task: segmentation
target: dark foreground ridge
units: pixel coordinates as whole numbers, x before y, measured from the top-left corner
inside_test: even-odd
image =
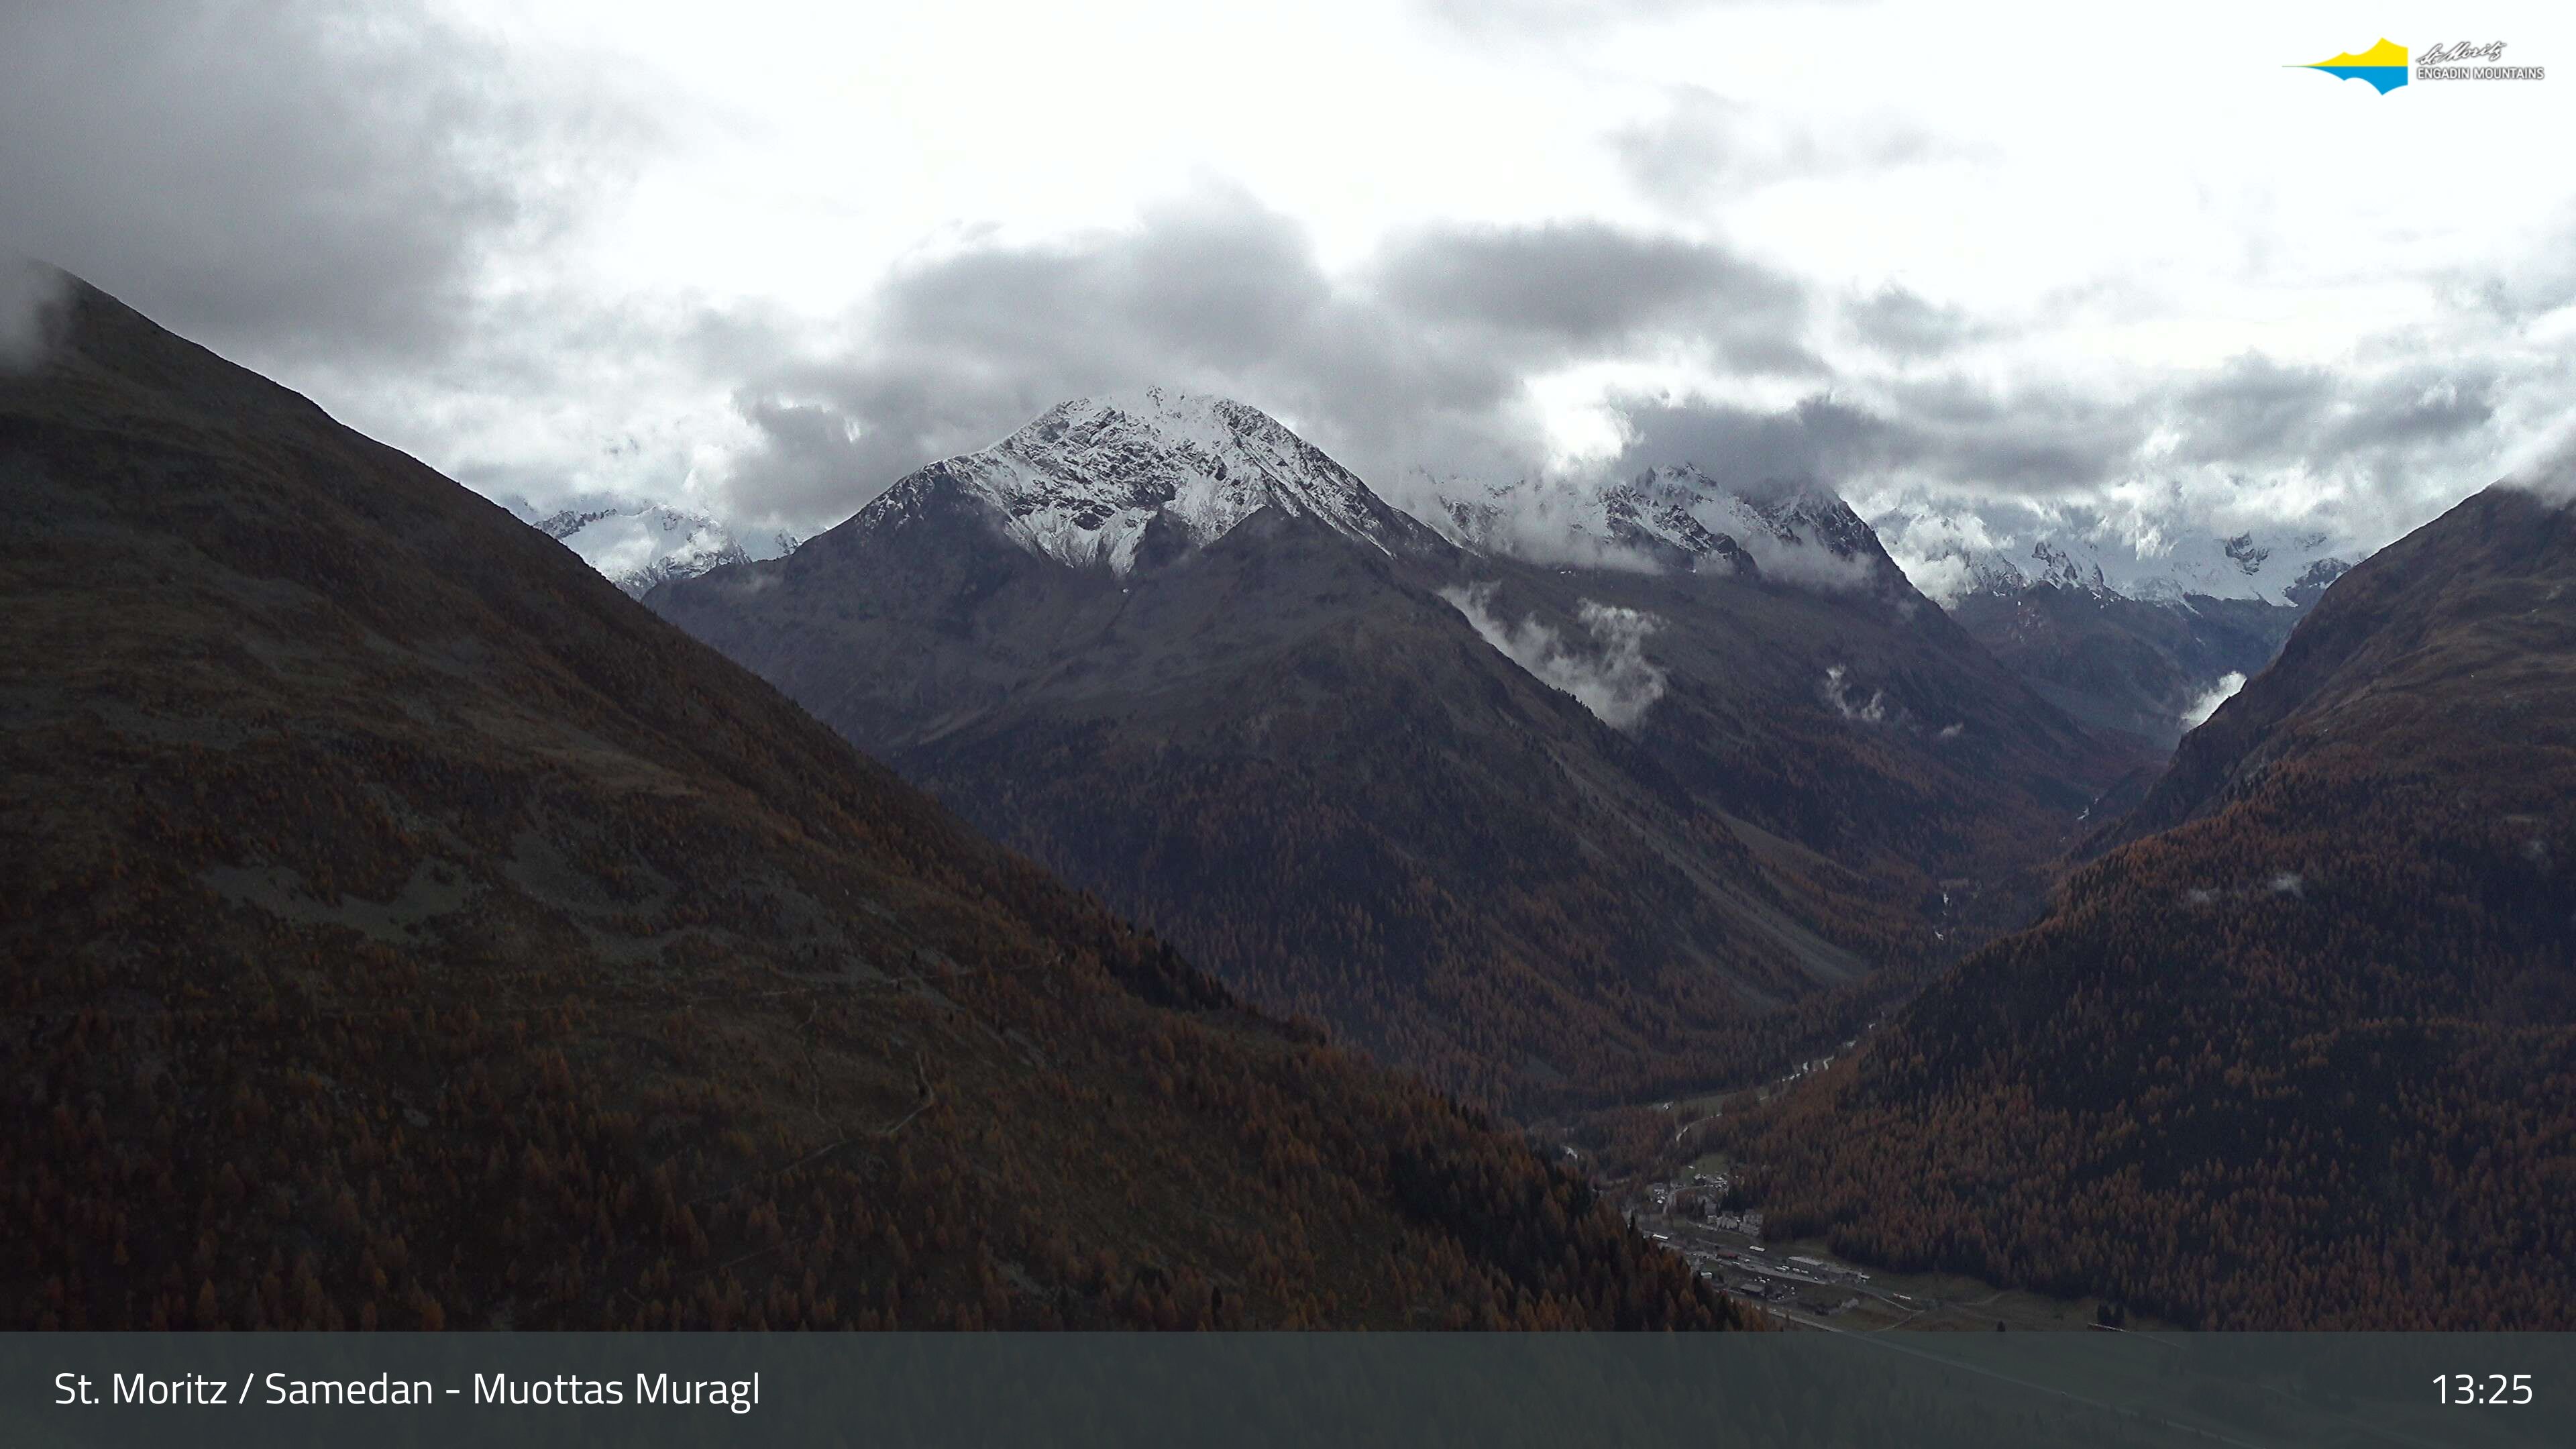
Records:
[[[1244,1010],[1172,951],[968,830],[758,681],[639,608],[560,546],[411,459],[337,426],[317,408],[80,287],[39,372],[0,378],[0,498],[15,535],[0,577],[0,985],[0,1321],[24,1327],[1719,1326],[1730,1314],[1569,1178],[1418,1086]]]

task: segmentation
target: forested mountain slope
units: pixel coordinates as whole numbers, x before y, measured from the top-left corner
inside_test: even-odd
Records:
[[[754,678],[650,615],[556,542],[312,406],[79,287],[38,370],[0,378],[0,498],[18,534],[0,568],[0,1206],[0,1321],[27,1327],[658,1327],[1186,1325],[1715,1325],[1730,1315],[1570,1179],[1422,1088],[1245,1010],[1166,946],[983,839]]]
[[[2275,663],[2184,742],[2175,764],[2037,926],[1980,952],[1903,1012],[1864,1054],[1725,1129],[1784,1232],[1827,1232],[1842,1250],[1882,1263],[1946,1265],[2021,1284],[2124,1298],[2186,1322],[2225,1327],[2570,1327],[2576,1310],[2576,967],[2576,533],[2564,466],[2539,486],[2493,486],[2351,571],[2318,602]]]

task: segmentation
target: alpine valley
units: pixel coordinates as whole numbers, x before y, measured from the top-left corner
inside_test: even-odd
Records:
[[[1877,527],[1906,539],[1917,575],[1940,589],[1952,617],[2037,692],[2088,725],[2137,737],[2161,755],[2276,655],[2305,610],[2366,551],[2313,531],[2123,540],[2100,536],[2108,530],[2040,529],[2006,547],[1970,547],[1959,522],[1939,513],[1897,512],[1878,517]]]
[[[1736,1312],[1574,1178],[1425,1087],[1246,1008],[1172,949],[985,840],[752,677],[653,617],[553,539],[288,392],[170,335],[96,290],[72,290],[34,372],[0,376],[0,501],[23,528],[0,566],[0,986],[9,1026],[0,1056],[0,1320],[20,1329],[1260,1326],[1723,1327]]]
[[[1527,557],[1473,527],[1488,495],[1427,526],[1259,410],[1223,399],[1153,391],[1057,405],[991,448],[922,468],[789,556],[662,584],[646,601],[1009,844],[1156,931],[1261,1007],[1316,1018],[1343,1040],[1477,1100],[1516,1110],[1635,1099],[1757,1073],[1852,1032],[1951,954],[2025,916],[2098,793],[2149,759],[2146,749],[2087,731],[2009,672],[1907,582],[1866,525],[1826,488],[1795,482],[1735,494],[1678,465],[1603,494],[1589,534],[1548,558]]]
[[[1718,1129],[1781,1228],[1881,1263],[1964,1271],[2020,1286],[2106,1295],[2189,1325],[2244,1328],[2531,1328],[2576,1322],[2576,1223],[2563,1209],[2576,1159],[2576,523],[2576,472],[2565,462],[2486,489],[2348,572],[2311,607],[2276,660],[2191,734],[2137,807],[2102,830],[2041,921],[1976,953],[1907,1007],[1859,1054]]]
[[[33,367],[0,376],[0,496],[21,535],[0,561],[0,984],[9,1006],[0,1306],[29,1327],[1730,1327],[1791,1282],[1839,1295],[1861,1270],[1956,1275],[2194,1327],[2558,1327],[2576,1321],[2576,911],[2576,484],[2564,459],[2491,487],[2375,554],[2314,534],[2189,537],[2122,552],[2076,531],[1926,549],[1940,521],[1862,518],[1822,480],[1734,481],[1725,459],[1676,459],[1591,487],[1425,483],[1405,508],[1254,406],[1158,389],[1061,402],[992,445],[898,477],[833,529],[755,544],[694,509],[627,496],[498,507],[76,282]],[[1716,1266],[1763,1234],[1811,1245],[1749,1288]],[[1636,1219],[1693,1224],[1669,1252]]]

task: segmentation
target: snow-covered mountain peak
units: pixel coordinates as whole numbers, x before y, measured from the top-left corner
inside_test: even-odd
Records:
[[[1814,480],[1768,481],[1753,485],[1729,487],[1689,464],[1651,469],[1625,487],[1634,495],[1648,499],[1667,511],[1678,506],[1705,527],[1734,536],[1741,542],[1749,536],[1765,534],[1782,544],[1816,546],[1846,559],[1863,550],[1870,531],[1834,490]]]
[[[590,495],[545,512],[517,498],[505,502],[524,522],[564,544],[623,591],[639,598],[663,581],[697,576],[722,565],[781,556],[799,546],[797,537],[782,531],[747,544],[715,516],[694,508],[629,497]]]
[[[1122,575],[1132,571],[1150,530],[1164,530],[1172,543],[1203,548],[1265,507],[1308,518],[1387,552],[1411,551],[1432,539],[1429,530],[1376,497],[1355,475],[1257,408],[1219,397],[1154,388],[1061,402],[988,449],[932,465],[902,480],[860,515],[872,527],[907,515],[930,491],[957,488],[986,508],[1005,535],[1033,553],[1076,567],[1105,566]]]
[[[2113,593],[2106,582],[2104,572],[2098,560],[2080,560],[2046,538],[2034,540],[2029,556],[2037,567],[2029,581],[2031,585],[2045,584],[2071,592],[2102,596]]]
[[[1551,562],[1602,563],[1680,571],[1714,571],[1837,588],[1863,587],[1873,581],[1877,555],[1870,529],[1831,489],[1809,481],[1729,487],[1692,465],[1670,465],[1646,470],[1629,479],[1597,485],[1516,483],[1480,485],[1454,480],[1433,485],[1441,527],[1452,539],[1473,548]]]
[[[2255,529],[2229,535],[2164,527],[2124,533],[2102,528],[2040,523],[2006,532],[1972,516],[1955,517],[1932,510],[1900,509],[1879,515],[1874,522],[1900,564],[1926,593],[1945,602],[1980,593],[2010,598],[2042,584],[2077,593],[2178,604],[2191,595],[2304,605],[2369,551],[2316,529]]]

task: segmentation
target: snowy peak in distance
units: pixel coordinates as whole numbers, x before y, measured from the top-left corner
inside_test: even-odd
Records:
[[[2029,569],[2021,568],[2000,552],[1963,550],[1955,557],[1964,565],[1976,591],[2008,598],[2044,584],[2070,593],[2106,598],[2120,596],[2108,583],[2099,561],[2080,559],[2047,538],[2035,539],[2028,553]]]
[[[1877,529],[1914,582],[1928,595],[1947,604],[1976,593],[2010,599],[2043,585],[2076,594],[2174,604],[2194,596],[2306,607],[2368,551],[2318,530],[2252,530],[2231,535],[2155,530],[2135,539],[2112,536],[2108,530],[2042,527],[2015,534],[1994,534],[1982,521],[1900,510],[1876,518]]]
[[[526,523],[562,543],[627,594],[639,598],[664,581],[698,576],[722,565],[783,556],[799,545],[795,535],[779,531],[746,542],[712,515],[690,508],[636,498],[583,497],[550,511],[539,510],[522,499],[512,498],[504,504]]]
[[[1354,474],[1262,411],[1228,399],[1157,389],[1059,403],[992,447],[931,465],[899,481],[858,516],[863,528],[895,527],[939,494],[954,492],[974,500],[1008,538],[1028,551],[1075,568],[1105,567],[1124,577],[1146,559],[1210,545],[1264,507],[1313,520],[1386,553],[1411,553],[1438,546],[1437,534],[1380,499]]]
[[[1431,484],[1442,530],[1463,546],[1540,562],[1768,577],[1784,582],[1859,587],[1871,582],[1879,552],[1870,528],[1833,490],[1809,481],[1730,488],[1691,465],[1656,467],[1625,481],[1593,486],[1571,483],[1478,485],[1456,481]]]

